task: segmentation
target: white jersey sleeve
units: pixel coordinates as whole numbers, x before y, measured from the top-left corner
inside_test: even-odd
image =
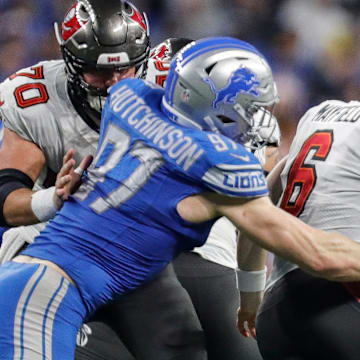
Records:
[[[5,127],[16,133],[23,138],[38,145],[45,155],[46,163],[34,187],[35,190],[42,188],[50,168],[55,174],[61,169],[64,154],[72,147],[75,151],[75,159],[77,164],[88,154],[95,154],[99,137],[98,133],[91,129],[78,114],[72,104],[67,91],[67,82],[64,63],[61,59],[54,61],[45,61],[28,68],[20,70],[0,84],[0,116]],[[31,242],[42,228],[43,224],[12,228],[9,233],[4,235],[4,242],[9,238],[9,245],[14,238],[21,246],[21,241]],[[4,258],[1,253],[0,259]],[[1,251],[5,251],[2,247]]]
[[[77,162],[86,155],[95,153],[98,138],[98,134],[85,123],[76,112],[68,96],[65,70],[63,60],[41,62],[31,67],[19,71],[0,84],[0,115],[6,128],[15,132],[23,138],[38,145],[45,155],[47,166],[56,173],[61,169],[63,155],[73,146],[76,151],[75,155]]]

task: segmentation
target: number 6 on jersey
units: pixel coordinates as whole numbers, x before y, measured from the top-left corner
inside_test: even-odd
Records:
[[[295,216],[299,216],[302,212],[307,201],[316,184],[317,176],[314,161],[325,161],[330,151],[333,141],[333,130],[324,130],[313,133],[304,143],[298,155],[292,164],[289,172],[287,184],[280,206],[281,208]]]

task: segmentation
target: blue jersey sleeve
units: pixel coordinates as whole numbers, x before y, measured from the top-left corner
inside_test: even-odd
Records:
[[[242,145],[234,142],[227,137],[217,134],[203,132],[202,137],[203,146],[206,150],[206,161],[203,162],[204,168],[200,170],[202,174],[201,181],[210,189],[224,195],[238,197],[254,197],[263,196],[268,194],[268,190],[264,173],[261,165],[256,157]]]

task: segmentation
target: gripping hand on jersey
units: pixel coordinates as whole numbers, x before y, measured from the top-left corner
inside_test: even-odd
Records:
[[[63,165],[58,174],[57,175],[55,186],[54,201],[59,210],[62,206],[63,202],[72,194],[78,189],[81,184],[81,178],[83,173],[91,164],[93,159],[92,155],[87,155],[81,162],[79,166],[75,169],[75,161],[74,157],[75,151],[74,149],[70,149],[65,155],[63,159]]]

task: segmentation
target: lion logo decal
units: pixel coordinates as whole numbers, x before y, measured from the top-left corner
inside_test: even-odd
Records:
[[[225,87],[221,89],[217,89],[215,83],[208,77],[203,80],[210,85],[211,90],[216,96],[213,102],[213,108],[218,109],[221,103],[235,104],[237,96],[241,93],[245,93],[250,94],[257,97],[259,94],[257,88],[260,84],[255,75],[250,70],[243,66],[233,72],[230,77],[228,82]]]

